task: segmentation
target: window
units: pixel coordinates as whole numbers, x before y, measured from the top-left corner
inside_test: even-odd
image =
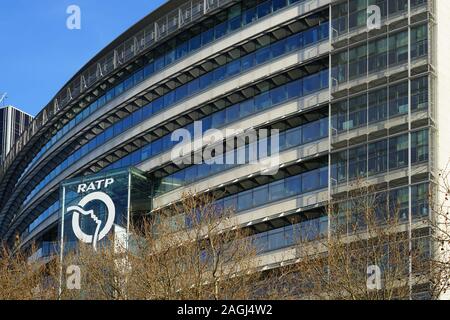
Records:
[[[278,41],[271,46],[271,49],[273,58],[276,58],[282,55],[286,52],[286,40],[281,40],[279,41]]]
[[[246,55],[242,58],[241,59],[241,65],[242,71],[244,71],[248,69],[253,67],[254,65],[255,58],[255,54],[254,53]]]
[[[286,188],[287,195],[292,196],[299,194],[300,194],[301,190],[301,177],[291,177],[286,180],[286,185],[285,190]]]
[[[387,66],[388,61],[387,48],[388,48],[387,43],[387,38],[383,38],[378,40],[370,42],[369,47],[369,72],[384,70]]]
[[[272,105],[275,105],[285,101],[287,98],[286,86],[281,86],[271,91],[271,95]]]
[[[319,176],[317,171],[311,171],[313,172],[308,172],[303,174],[302,177],[302,192],[306,193],[312,191],[316,189],[320,181]]]
[[[247,191],[249,192],[246,192],[239,194],[238,199],[238,211],[242,211],[247,210],[251,208],[253,203],[253,195],[252,191]]]
[[[409,210],[409,192],[408,188],[404,188],[391,191],[389,195],[389,207],[391,216],[396,216],[403,221],[408,220]]]
[[[170,50],[165,56],[165,60],[164,64],[167,65],[171,64],[172,63],[177,59],[175,58],[180,58],[181,56],[181,55],[177,57],[177,54],[175,50]],[[163,66],[160,67],[163,68]]]
[[[255,106],[257,110],[263,110],[271,106],[270,92],[268,91],[263,93],[255,97]]]
[[[348,104],[347,100],[346,100],[339,102],[332,105],[332,110],[331,108],[332,116],[332,127],[340,132],[349,130],[350,126],[348,120],[347,122],[348,117],[348,113],[347,108]]]
[[[369,165],[369,175],[376,175],[383,172],[387,171],[387,140],[381,141],[369,144],[368,167]]]
[[[261,64],[271,59],[271,50],[270,46],[266,46],[268,47],[265,47],[256,51],[255,55],[256,65]]]
[[[285,196],[284,181],[278,181],[271,184],[270,185],[269,190],[271,201],[274,201],[282,199]]]
[[[321,122],[317,121],[315,122],[309,123],[303,126],[302,134],[303,133],[302,143],[308,143],[317,139],[320,135],[320,123]]]
[[[287,0],[273,0],[273,10],[274,12],[286,6],[286,4]]]
[[[239,105],[235,105],[226,109],[226,123],[231,123],[239,119],[239,113],[240,107]]]
[[[228,26],[228,22],[223,22],[215,27],[215,39],[218,39],[225,35],[227,32]]]
[[[429,142],[428,141],[429,137],[428,136],[428,130],[423,130],[416,132],[412,133],[411,138],[411,160],[413,164],[420,162],[427,161],[428,159]]]
[[[320,89],[321,85],[320,78],[320,74],[318,74],[304,78],[303,85],[304,90],[304,94],[305,96],[317,91],[318,90]]]
[[[406,114],[408,113],[408,84],[409,83],[405,82],[398,85],[389,88],[389,113],[390,117]]]
[[[366,14],[367,8],[367,0],[352,0],[354,1],[349,1],[349,15],[348,17],[349,29],[351,29],[365,25],[367,20],[367,12]]]
[[[214,82],[216,82],[221,81],[225,79],[227,75],[226,72],[227,71],[226,68],[228,66],[223,66],[216,69],[215,68],[214,75]],[[206,84],[204,88],[209,85],[212,85],[210,84],[207,85]]]
[[[303,86],[302,85],[302,80],[298,80],[289,83],[286,85],[288,98],[289,99],[300,97],[302,96]]]
[[[306,47],[311,44],[318,41],[319,39],[319,31],[317,28],[313,28],[308,30],[303,33],[303,46]]]
[[[302,140],[302,137],[301,128],[297,128],[295,129],[291,129],[286,132],[286,148],[288,148],[299,145]]]
[[[429,205],[428,201],[429,197],[429,189],[428,184],[422,184],[420,185],[412,186],[412,214],[413,218],[420,218],[427,217],[429,214]]]
[[[411,83],[411,108],[413,111],[418,110],[424,110],[428,109],[428,77],[420,77],[422,78],[412,80]]]
[[[204,46],[214,40],[214,29],[210,29],[202,33],[202,45]]]
[[[350,99],[349,102],[349,128],[347,129],[351,129],[359,127],[366,124],[367,122],[367,96],[363,95],[358,97]]]
[[[367,73],[367,47],[368,46],[364,45],[349,50],[349,79],[353,79],[358,77],[365,76]]]
[[[427,25],[421,25],[423,26],[416,27],[411,30],[411,55],[412,59],[427,55],[428,51],[427,30]]]
[[[201,44],[201,35],[198,35],[190,39],[189,44],[189,49],[192,51],[194,51],[200,48]]]
[[[261,4],[257,7],[257,13],[258,19],[260,19],[265,16],[271,13],[271,7],[272,1],[267,1]]]
[[[257,15],[256,8],[251,8],[247,10],[246,10],[243,16],[243,24],[246,25],[251,23],[257,19]]]
[[[202,90],[209,86],[213,81],[213,74],[211,73],[206,73],[206,74],[200,77],[199,80],[199,90]]]
[[[269,242],[269,250],[276,250],[282,248],[284,245],[284,230],[282,229],[276,229],[268,232]]]
[[[144,69],[144,77],[146,78],[153,74],[154,72],[154,63],[151,63],[147,65]]]
[[[403,136],[396,137],[389,139],[389,167],[391,170],[406,166],[408,165],[408,135],[401,135]]]
[[[189,43],[187,42],[183,42],[182,44],[178,45],[178,47],[176,49],[176,58],[177,60],[182,58],[183,57],[188,54],[189,50]]]
[[[238,74],[241,70],[241,62],[239,59],[232,62],[227,65],[227,77],[229,77]]]
[[[338,153],[332,154],[332,176],[336,181],[341,182],[346,181],[347,177],[347,151],[343,151]]]
[[[361,147],[355,148],[349,150],[349,179],[353,179],[365,176],[366,175],[367,167],[367,149],[366,145]]]
[[[291,51],[297,50],[303,47],[303,34],[301,33],[290,36],[286,40],[286,48],[287,52],[293,52]]]
[[[269,190],[268,186],[262,186],[264,187],[260,187],[254,190],[253,196],[254,202],[254,206],[257,207],[267,203],[269,200]]]
[[[346,51],[332,56],[332,78],[339,83],[343,83],[343,82],[347,81],[347,77],[348,75],[347,70],[348,54]]]
[[[389,37],[389,65],[391,66],[402,63],[406,62],[408,58],[408,33],[409,32],[406,31],[393,35]]]
[[[254,111],[254,100],[252,99],[245,101],[240,104],[240,117],[244,117],[253,113]]]
[[[382,89],[369,93],[369,123],[374,123],[382,121],[387,119],[387,89]]]

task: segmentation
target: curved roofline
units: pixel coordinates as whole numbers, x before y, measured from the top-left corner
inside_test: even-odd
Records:
[[[93,84],[101,80],[116,69],[115,55],[116,49],[123,50],[119,53],[126,53],[120,46],[138,36],[145,35],[145,31],[151,31],[150,43],[144,43],[142,48],[137,48],[137,52],[133,51],[133,57],[150,48],[174,32],[179,30],[188,25],[193,21],[226,5],[237,0],[165,0],[167,1],[151,12],[119,36],[99,52],[91,59],[61,87],[47,105],[43,106],[36,116],[30,126],[19,139],[8,154],[4,162],[3,173],[9,166],[16,156],[28,142],[31,136],[40,131],[43,126],[53,118],[70,103],[77,100],[85,89],[90,90]],[[106,70],[106,75],[95,76],[91,84],[90,76],[86,83],[84,76],[99,62],[108,58],[112,53],[114,57],[112,70]],[[173,17],[176,19],[174,25],[168,25],[169,19]],[[78,90],[72,98],[71,86]],[[124,57],[127,63],[130,57]],[[153,30],[148,30],[153,25]],[[48,117],[46,111],[51,115]]]
[[[82,75],[85,71],[89,69],[92,65],[121,44],[131,36],[137,33],[152,22],[156,22],[160,18],[178,7],[182,4],[189,1],[183,0],[165,0],[165,2],[146,16],[137,22],[125,31],[115,39],[102,49],[92,58],[75,74],[65,83],[55,96],[51,99],[49,103],[50,103],[57,97],[60,92],[78,77]]]

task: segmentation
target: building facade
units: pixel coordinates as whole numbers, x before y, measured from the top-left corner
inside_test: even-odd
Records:
[[[108,180],[108,173],[132,168],[148,179],[149,202],[138,210],[151,212],[176,202],[186,190],[215,193],[219,205],[235,208],[239,223],[252,229],[255,241],[272,263],[279,263],[293,244],[293,235],[308,229],[326,235],[330,227],[329,219],[324,208],[330,199],[338,198],[350,191],[355,180],[363,179],[385,195],[387,203],[400,204],[402,218],[409,226],[411,240],[429,237],[430,229],[417,222],[430,216],[428,195],[449,155],[447,139],[450,135],[445,105],[448,80],[447,55],[450,5],[446,0],[258,0],[243,1],[221,0],[171,0],[150,14],[109,45],[76,74],[36,118],[17,142],[2,166],[0,182],[0,237],[12,244],[19,239],[26,244],[35,241],[40,245],[39,257],[55,254],[60,244],[62,214],[66,209],[67,195],[77,202],[76,191],[65,192],[66,181],[82,181],[93,175],[99,182]],[[257,167],[249,165],[174,164],[171,152],[176,143],[171,138],[173,131],[185,128],[194,135],[195,121],[202,121],[202,135],[210,129],[279,129],[279,170],[274,175],[265,175]],[[368,21],[378,13],[380,25],[373,28]]]
[[[11,149],[24,131],[28,128],[33,119],[32,116],[12,106],[7,106],[0,108],[0,135],[1,139],[0,150],[0,161],[3,161],[6,157]]]

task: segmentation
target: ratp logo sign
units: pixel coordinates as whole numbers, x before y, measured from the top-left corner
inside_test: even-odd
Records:
[[[114,201],[113,191],[111,188],[117,181],[113,178],[94,180],[87,183],[80,183],[73,185],[68,193],[70,198],[69,202],[66,206],[64,213],[67,218],[66,225],[66,231],[70,236],[72,241],[80,241],[87,244],[92,244],[94,250],[97,251],[98,243],[109,235],[113,228],[115,223],[118,209]],[[64,189],[65,194],[68,190]]]
[[[67,208],[68,213],[72,212],[72,228],[75,235],[80,241],[93,245],[94,250],[97,250],[97,243],[108,235],[112,228],[115,220],[115,206],[111,198],[106,193],[100,192],[94,192],[96,193],[89,194],[82,199],[77,206],[72,206]],[[94,210],[85,211],[84,206],[94,201],[100,201],[107,207],[107,220],[102,230],[100,230],[103,221],[95,214]],[[82,215],[90,217],[96,225],[95,231],[93,235],[89,235],[84,232],[83,231],[80,226],[80,217]]]

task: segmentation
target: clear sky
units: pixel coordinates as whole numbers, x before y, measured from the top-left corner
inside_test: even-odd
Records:
[[[103,48],[118,36],[142,18],[165,2],[165,0],[0,0],[0,94],[7,91],[8,97],[6,104],[15,106],[35,116],[45,106],[73,75]],[[81,10],[81,30],[69,30],[66,26],[66,22],[69,16],[66,12],[69,5],[78,5]]]

